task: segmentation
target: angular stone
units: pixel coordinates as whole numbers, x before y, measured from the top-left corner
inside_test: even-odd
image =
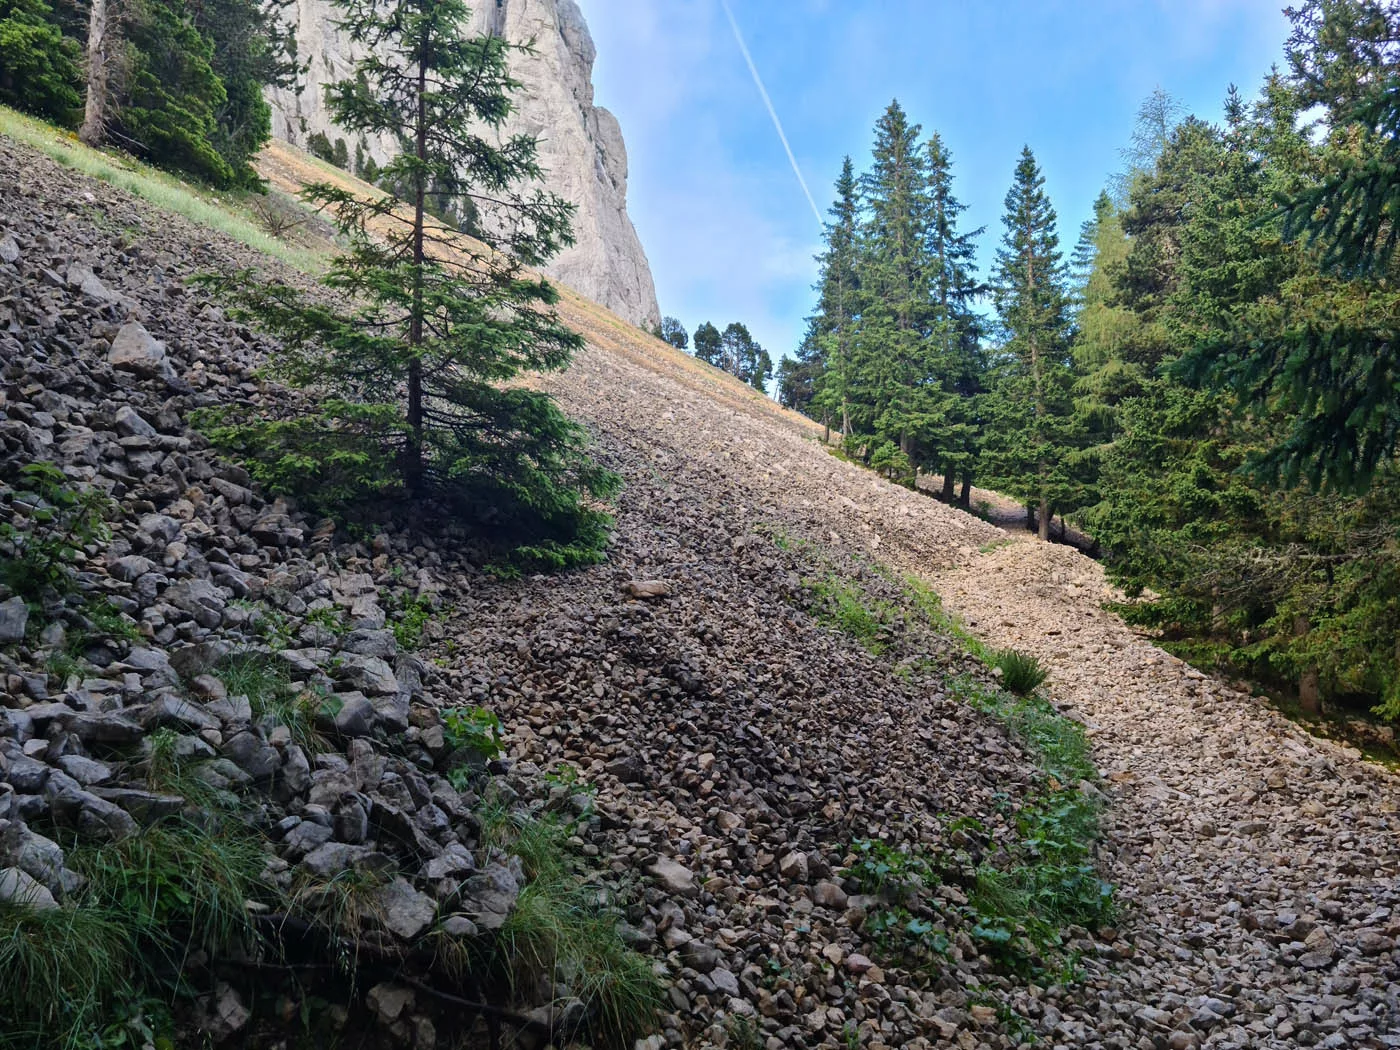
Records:
[[[59,906],[50,890],[18,867],[9,867],[0,869],[0,901],[36,910],[54,909]]]
[[[165,695],[147,706],[143,721],[147,728],[169,727],[197,733],[203,730],[221,728],[222,723],[218,718],[193,702],[175,696]]]
[[[473,920],[479,928],[488,931],[500,929],[514,907],[521,888],[513,872],[501,864],[494,863],[469,878],[462,884],[460,910]]]
[[[28,606],[22,598],[17,596],[0,603],[0,644],[10,644],[22,641],[25,636],[29,614]]]
[[[415,890],[409,882],[401,877],[396,877],[376,894],[378,903],[383,912],[382,919],[384,927],[400,939],[412,940],[429,927],[436,916],[436,907],[431,898]]]
[[[82,755],[70,754],[61,757],[58,761],[59,767],[66,773],[84,786],[88,786],[104,784],[112,778],[114,772],[105,764]]]
[[[676,861],[665,857],[660,857],[646,870],[658,879],[665,890],[680,896],[694,896],[698,894],[699,888],[690,869]]]
[[[378,657],[350,654],[345,657],[339,672],[340,679],[370,698],[396,694],[399,690],[399,684],[389,664],[384,660]]]
[[[147,378],[161,377],[170,378],[175,375],[168,360],[164,343],[157,340],[138,322],[130,321],[120,329],[113,341],[107,357],[108,364],[117,369],[133,372]]]
[[[635,580],[626,582],[624,589],[630,597],[638,599],[649,599],[667,597],[672,593],[672,587],[668,582],[661,580]]]
[[[158,436],[158,432],[133,408],[128,405],[124,405],[117,409],[114,419],[115,427],[118,434],[123,437],[137,437],[154,438]]]

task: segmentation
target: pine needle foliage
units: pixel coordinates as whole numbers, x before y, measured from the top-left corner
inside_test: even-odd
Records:
[[[545,393],[508,384],[522,373],[561,370],[583,342],[552,310],[559,293],[529,270],[572,242],[571,204],[529,185],[541,178],[533,137],[518,135],[496,141],[520,85],[508,73],[508,59],[516,47],[496,37],[467,35],[468,9],[457,0],[336,0],[341,30],[366,51],[353,76],[327,89],[333,119],[353,138],[396,137],[403,149],[381,172],[381,183],[401,188],[405,200],[324,183],[308,187],[306,197],[329,213],[348,245],[325,279],[337,302],[312,301],[290,286],[263,286],[245,274],[218,283],[245,315],[282,340],[282,351],[266,370],[269,377],[312,393],[295,416],[248,421],[212,418],[210,436],[247,460],[261,483],[333,513],[386,499],[433,505],[525,563],[551,568],[598,561],[607,540],[609,518],[592,503],[615,492],[619,479],[585,456],[585,436]],[[430,217],[429,196],[490,212],[474,245]]]

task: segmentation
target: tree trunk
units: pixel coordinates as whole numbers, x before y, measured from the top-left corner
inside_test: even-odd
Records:
[[[964,475],[958,501],[961,506],[965,508],[970,508],[971,500],[972,481],[970,475]]]
[[[1026,506],[1026,527],[1027,531],[1036,531],[1036,516],[1034,504],[1028,503]]]
[[[420,496],[423,488],[424,460],[422,364],[419,352],[424,336],[424,296],[423,279],[425,226],[426,176],[421,167],[415,178],[413,246],[414,269],[409,339],[411,352],[408,368],[408,393],[407,420],[410,432],[405,468],[405,486],[410,496]],[[419,162],[425,162],[427,153],[426,70],[426,56],[428,41],[428,20],[424,18],[417,83],[417,112],[415,154]]]
[[[1041,540],[1048,540],[1049,536],[1049,522],[1050,514],[1048,508],[1048,500],[1042,495],[1039,503],[1038,524],[1038,535]]]
[[[1301,711],[1310,716],[1321,715],[1320,677],[1315,667],[1309,667],[1304,669],[1300,675],[1298,685],[1298,699]],[[1310,619],[1305,615],[1300,615],[1294,619],[1293,632],[1295,637],[1304,637],[1310,630]]]
[[[100,146],[105,140],[105,127],[108,109],[108,0],[91,0],[87,52],[87,82],[84,118],[79,131],[79,140],[91,147]]]
[[[955,478],[953,469],[947,469],[944,474],[941,498],[946,503],[952,504],[955,494]]]

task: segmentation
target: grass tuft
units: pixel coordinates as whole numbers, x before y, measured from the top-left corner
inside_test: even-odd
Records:
[[[1002,683],[1006,689],[1020,696],[1028,696],[1041,686],[1048,676],[1048,672],[1033,655],[1027,654],[1010,648],[994,651],[991,655],[991,664],[1002,671]]]
[[[533,817],[491,803],[481,811],[482,843],[504,849],[519,857],[528,881],[496,939],[491,965],[514,989],[542,974],[551,975],[587,1006],[586,1033],[596,1046],[631,1048],[635,1040],[654,1030],[663,1001],[663,987],[648,959],[626,947],[617,930],[618,916],[602,887],[581,877],[567,841],[571,825],[553,816]]]

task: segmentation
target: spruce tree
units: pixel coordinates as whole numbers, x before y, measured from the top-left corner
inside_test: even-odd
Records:
[[[923,428],[926,442],[938,451],[937,464],[943,475],[943,499],[952,502],[956,476],[963,478],[963,503],[969,502],[973,472],[979,451],[981,426],[976,397],[980,392],[985,368],[981,353],[981,323],[973,304],[983,289],[975,278],[975,242],[983,228],[964,233],[958,230],[958,218],[966,208],[953,193],[951,156],[936,132],[926,144],[929,212],[926,233],[926,248],[934,313],[930,329],[931,342],[924,396],[930,412]]]
[[[561,369],[581,342],[551,310],[558,292],[526,270],[569,242],[571,206],[545,191],[521,192],[519,184],[540,178],[534,138],[518,134],[497,145],[496,133],[512,111],[511,96],[519,87],[506,70],[511,46],[498,38],[468,36],[468,11],[459,0],[336,0],[342,28],[364,52],[351,77],[327,89],[328,105],[339,126],[352,137],[398,134],[406,148],[385,167],[385,179],[410,190],[406,204],[324,183],[308,188],[308,197],[326,208],[351,246],[332,266],[327,282],[348,308],[310,301],[289,287],[227,283],[244,309],[282,339],[283,351],[268,368],[273,376],[313,392],[295,418],[225,423],[213,435],[252,456],[256,473],[272,487],[343,511],[368,498],[404,497],[420,509],[434,504],[528,562],[557,567],[599,559],[606,540],[607,518],[587,501],[612,492],[617,479],[585,458],[583,431],[565,419],[549,395],[503,382],[522,372]],[[465,200],[492,200],[499,216],[486,244],[476,249],[428,217],[429,187]]]
[[[911,123],[897,101],[893,101],[877,122],[871,169],[860,180],[865,212],[859,243],[860,324],[855,342],[850,401],[865,410],[855,422],[892,444],[913,463],[922,462],[929,451],[922,432],[928,413],[921,393],[928,370],[929,326],[932,316],[927,233],[930,211],[926,155],[919,142],[920,126]]]
[[[82,103],[81,93],[80,50],[76,42],[64,36],[49,0],[0,0],[0,103],[29,112],[65,127],[73,127],[77,122]]]
[[[995,395],[996,423],[987,456],[992,473],[1034,513],[1041,539],[1047,539],[1051,513],[1072,499],[1073,481],[1066,466],[1073,433],[1070,393],[1072,378],[1069,354],[1070,306],[1065,269],[1059,248],[1055,212],[1044,192],[1044,178],[1028,145],[1024,148],[1005,202],[1003,247],[999,250],[992,285],[1002,338]]]
[[[835,185],[836,197],[829,211],[832,220],[825,225],[826,250],[818,257],[819,266],[817,313],[809,320],[809,332],[798,360],[805,366],[803,381],[812,383],[814,391],[810,400],[821,410],[824,423],[836,419],[843,437],[851,434],[851,408],[849,400],[854,339],[860,287],[857,272],[858,203],[856,179],[851,158],[846,156]]]

